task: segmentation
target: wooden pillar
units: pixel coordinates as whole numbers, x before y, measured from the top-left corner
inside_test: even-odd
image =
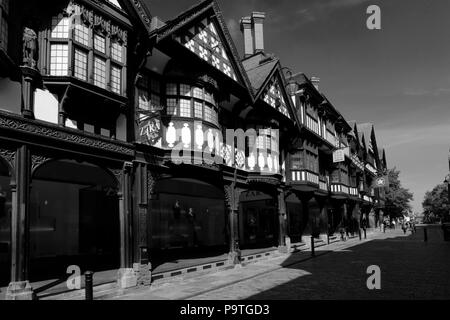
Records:
[[[133,269],[138,271],[138,277],[137,281],[138,285],[151,285],[151,265],[148,244],[148,224],[149,202],[152,196],[154,183],[154,176],[151,171],[147,169],[147,164],[143,162],[136,162],[136,169],[134,178],[135,184],[134,192],[136,201],[133,228],[134,226],[134,258]]]
[[[278,244],[280,251],[285,252],[286,250],[286,228],[287,220],[286,211],[285,194],[283,190],[278,190],[278,196],[277,194],[278,199],[277,204],[278,202],[278,211],[279,231],[279,235]]]
[[[36,89],[36,85],[38,81],[40,76],[39,72],[35,69],[31,67],[27,66],[21,66],[20,68],[22,72],[22,115],[27,118],[34,119],[34,94]]]
[[[137,285],[137,277],[133,269],[132,240],[132,228],[131,205],[132,201],[131,190],[131,183],[130,183],[133,165],[134,164],[128,162],[124,164],[121,176],[121,187],[118,195],[119,199],[120,230],[120,268],[118,274],[118,287],[125,288],[133,287]]]
[[[11,282],[8,287],[6,295],[6,300],[31,300],[33,297],[32,289],[27,279],[28,274],[29,238],[29,203],[31,168],[31,156],[28,147],[24,145],[18,148],[15,160],[15,173],[12,177],[11,185],[12,197],[11,235]]]
[[[235,264],[239,264],[241,255],[239,247],[238,216],[239,204],[239,200],[240,194],[242,190],[236,188],[235,183],[231,183],[233,184],[224,186],[226,206],[228,210],[228,220],[230,233],[229,236],[229,259],[230,263]]]

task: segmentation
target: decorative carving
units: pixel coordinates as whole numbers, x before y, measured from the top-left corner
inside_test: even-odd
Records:
[[[238,188],[236,188],[233,183],[230,185],[226,185],[224,186],[225,200],[226,205],[230,210],[237,211],[239,207],[239,200],[241,193],[245,190]]]
[[[31,157],[31,174],[33,175],[36,170],[42,165],[46,162],[51,160],[51,158],[40,155],[36,155],[34,153]]]
[[[154,171],[148,170],[147,173],[147,185],[148,199],[152,199],[154,196],[156,192],[155,193],[156,185],[157,181],[161,178],[161,174],[158,173]]]
[[[132,147],[127,146],[117,143],[108,142],[103,140],[92,138],[78,134],[66,132],[40,124],[39,125],[29,122],[25,119],[12,118],[11,116],[5,117],[7,116],[0,115],[0,127],[16,130],[30,134],[53,138],[91,147],[105,150],[125,154],[130,156],[134,155],[134,151]]]
[[[113,174],[116,179],[117,185],[117,189],[120,190],[121,190],[122,182],[123,173],[123,169],[109,169],[112,174]]]
[[[0,149],[0,157],[1,157],[6,161],[10,168],[7,168],[12,172],[15,166],[15,160],[16,152],[13,150],[4,149]]]
[[[277,177],[259,176],[255,176],[254,175],[247,177],[247,178],[246,182],[250,184],[253,183],[260,183],[272,185],[280,185],[281,183],[280,179],[276,178]]]
[[[151,24],[151,20],[146,13],[144,8],[139,0],[133,0],[132,3],[141,19],[147,26],[150,31]]]
[[[38,47],[37,36],[35,32],[31,29],[27,27],[24,28],[23,37],[23,64],[31,68],[36,69],[36,67],[38,59]]]

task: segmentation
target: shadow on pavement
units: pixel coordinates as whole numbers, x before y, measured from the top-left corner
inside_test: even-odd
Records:
[[[423,242],[423,228],[418,227],[416,233],[404,236],[397,230],[385,231],[393,234],[392,238],[362,242],[344,250],[316,252],[317,257],[298,263],[293,255],[289,257],[281,264],[285,268],[279,271],[287,273],[291,270],[298,270],[298,276],[291,280],[280,284],[274,287],[247,298],[260,300],[317,299],[450,299],[450,242],[444,242],[441,228],[437,226],[427,227],[428,242]],[[381,290],[368,290],[366,282],[371,274],[365,273],[370,265],[376,265],[380,267],[381,275]]]

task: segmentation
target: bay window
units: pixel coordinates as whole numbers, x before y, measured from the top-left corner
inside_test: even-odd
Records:
[[[218,110],[213,93],[209,92],[207,89],[183,83],[178,83],[168,82],[166,85],[166,115],[190,118],[194,118],[212,123],[217,126],[218,124]]]
[[[49,76],[70,76],[89,83],[119,95],[125,95],[126,59],[126,44],[127,32],[88,9],[74,2],[73,7],[73,15],[65,13],[52,17],[50,29],[47,34],[48,41],[40,44],[47,45],[48,56],[42,58],[42,68]]]

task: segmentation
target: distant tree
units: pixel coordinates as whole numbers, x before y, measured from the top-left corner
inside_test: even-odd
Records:
[[[442,183],[444,184],[439,184],[432,189],[432,191],[427,191],[424,198],[422,204],[424,211],[424,219],[428,221],[438,218],[439,220],[449,213],[450,206],[448,198],[448,190],[446,184]]]
[[[402,187],[399,177],[400,171],[395,167],[387,170],[389,181],[389,187],[386,193],[386,202],[385,200],[386,207],[385,212],[392,218],[401,217],[411,212],[411,207],[410,203],[413,199],[413,193],[410,192],[409,189]]]

